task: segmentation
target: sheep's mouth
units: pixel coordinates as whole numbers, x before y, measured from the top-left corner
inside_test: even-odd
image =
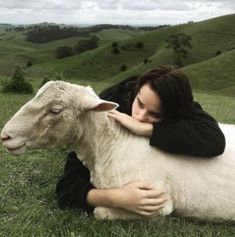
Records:
[[[25,145],[25,143],[17,147],[6,147],[7,152],[8,152],[15,155],[19,155],[24,153],[26,149],[25,148],[26,143]]]

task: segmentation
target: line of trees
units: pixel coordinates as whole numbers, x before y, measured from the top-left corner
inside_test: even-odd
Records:
[[[55,40],[65,38],[77,36],[86,37],[88,37],[90,33],[96,33],[102,30],[107,29],[114,29],[135,30],[139,30],[148,31],[157,29],[165,27],[167,27],[170,25],[148,26],[139,26],[121,25],[103,24],[84,27],[69,26],[53,24],[45,22],[44,23],[35,25],[29,25],[11,26],[5,29],[5,31],[20,31],[24,32],[25,30],[26,39],[27,41],[35,43],[44,43]]]
[[[71,47],[72,46],[63,46],[57,47],[56,52],[57,59],[58,58],[64,58],[72,56],[76,54],[79,54],[84,52],[98,47],[98,41],[100,40],[97,36],[93,35],[88,39],[82,40],[78,42],[78,43]]]
[[[78,36],[83,37],[87,37],[89,36],[89,32],[87,30],[76,28],[78,27],[64,27],[62,28],[58,25],[50,25],[46,26],[36,26],[32,29],[26,32],[26,40],[30,42],[37,43],[44,43],[49,42],[55,40],[72,37]]]

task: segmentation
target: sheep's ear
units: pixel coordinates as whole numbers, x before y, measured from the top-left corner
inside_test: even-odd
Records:
[[[113,102],[102,100],[102,101],[96,108],[95,106],[95,111],[101,111],[101,112],[105,111],[109,111],[115,109],[119,106],[118,104]]]
[[[89,99],[87,98],[84,102],[83,106],[82,106],[85,111],[93,110],[101,112],[109,111],[114,109],[118,107],[119,105],[116,103],[100,99],[101,98],[97,98],[89,97]]]

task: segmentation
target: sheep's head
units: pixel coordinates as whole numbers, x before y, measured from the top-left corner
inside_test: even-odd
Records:
[[[23,106],[10,120],[4,127],[1,133],[1,137],[3,144],[10,153],[17,155],[21,154],[28,150],[37,149],[44,149],[60,147],[60,146],[72,144],[73,141],[82,135],[82,126],[80,126],[79,121],[82,114],[90,110],[107,111],[116,107],[117,107],[117,104],[101,100],[93,91],[90,87],[85,87],[61,81],[53,81],[45,84],[38,92],[35,97]]]

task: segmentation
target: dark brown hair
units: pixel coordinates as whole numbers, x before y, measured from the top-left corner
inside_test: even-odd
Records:
[[[137,82],[135,90],[135,95],[139,92],[142,86],[149,83],[151,89],[160,97],[162,103],[162,107],[163,113],[164,118],[178,118],[186,116],[190,114],[191,112],[193,100],[192,90],[188,79],[186,75],[181,71],[172,66],[168,65],[162,65],[143,74],[143,75],[139,76]]]

